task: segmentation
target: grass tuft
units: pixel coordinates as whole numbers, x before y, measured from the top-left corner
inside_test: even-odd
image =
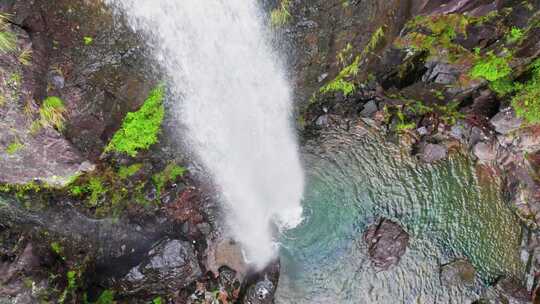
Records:
[[[66,110],[63,100],[56,96],[52,96],[46,98],[43,103],[39,110],[40,116],[40,122],[43,127],[53,127],[61,131],[64,129],[64,125],[65,119],[64,115]]]
[[[292,16],[289,11],[291,4],[290,0],[282,0],[279,7],[271,11],[271,22],[272,26],[277,27],[281,27],[289,23],[292,18]]]

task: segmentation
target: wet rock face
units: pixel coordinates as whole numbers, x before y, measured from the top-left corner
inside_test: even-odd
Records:
[[[409,242],[409,236],[406,231],[403,230],[400,225],[389,220],[385,219],[381,219],[379,222],[368,227],[363,236],[364,241],[368,247],[368,253],[371,260],[375,266],[384,270],[389,269],[392,265],[396,265],[405,252]]]
[[[46,96],[60,96],[65,102],[67,110],[65,114],[66,126],[63,134],[81,153],[84,158],[97,159],[110,138],[120,125],[127,112],[134,111],[142,105],[149,91],[159,80],[158,72],[153,68],[157,66],[150,61],[143,39],[132,31],[121,17],[115,17],[109,8],[101,1],[65,0],[54,1],[40,0],[29,1],[23,0],[15,0],[0,4],[1,10],[13,14],[14,23],[25,29],[30,38],[27,44],[32,51],[32,60],[23,76],[27,88],[39,107]]]
[[[61,135],[59,131],[50,126],[46,126],[40,123],[40,113],[35,102],[38,86],[35,81],[36,68],[22,63],[16,52],[0,52],[0,82],[4,84],[0,88],[0,183],[11,184],[24,184],[35,181],[40,181],[55,186],[61,186],[67,183],[71,176],[93,169],[93,165],[85,160],[74,146]],[[33,43],[28,32],[13,24],[8,30],[18,36],[17,47],[17,52],[23,52],[28,49],[32,49]],[[35,59],[41,60],[36,52]]]
[[[159,293],[164,294],[173,293],[184,288],[195,281],[202,273],[200,268],[192,244],[178,240],[171,240],[167,239],[156,244],[143,261],[138,265],[130,270],[127,275],[120,279],[119,284],[124,294],[153,293]]]

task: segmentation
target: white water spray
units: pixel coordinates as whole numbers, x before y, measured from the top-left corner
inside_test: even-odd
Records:
[[[118,5],[126,12],[132,26],[156,39],[155,56],[162,63],[173,83],[168,84],[181,98],[178,109],[178,116],[187,127],[189,143],[211,174],[221,193],[233,237],[242,244],[248,258],[257,267],[264,267],[276,254],[271,229],[272,222],[283,228],[295,227],[301,220],[301,200],[304,183],[295,136],[290,123],[291,101],[290,88],[279,65],[266,39],[257,0],[107,0],[113,4]]]

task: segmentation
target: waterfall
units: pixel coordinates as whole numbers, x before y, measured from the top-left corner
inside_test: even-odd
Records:
[[[232,237],[241,243],[248,261],[257,267],[264,267],[276,254],[273,236],[273,224],[284,229],[297,225],[301,220],[302,209],[300,202],[303,194],[304,180],[296,139],[291,121],[291,90],[279,59],[269,46],[267,34],[257,0],[106,0],[125,12],[131,25],[135,30],[143,32],[153,44],[155,57],[162,65],[170,79],[168,85],[178,98],[178,106],[173,110],[187,131],[181,135],[186,137],[189,144],[218,187]]]

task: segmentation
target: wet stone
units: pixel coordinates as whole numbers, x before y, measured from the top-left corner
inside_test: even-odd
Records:
[[[398,224],[386,219],[382,219],[377,223],[372,225],[365,231],[363,238],[368,247],[368,254],[374,266],[383,270],[389,269],[392,265],[396,265],[405,252],[409,242],[409,236],[405,230]]]
[[[121,288],[125,294],[134,294],[142,291],[152,293],[169,293],[181,289],[195,281],[202,273],[198,264],[194,249],[190,243],[177,240],[163,240],[154,246],[152,250],[148,252],[147,257],[138,265],[131,269],[129,273],[123,278],[120,281]]]

